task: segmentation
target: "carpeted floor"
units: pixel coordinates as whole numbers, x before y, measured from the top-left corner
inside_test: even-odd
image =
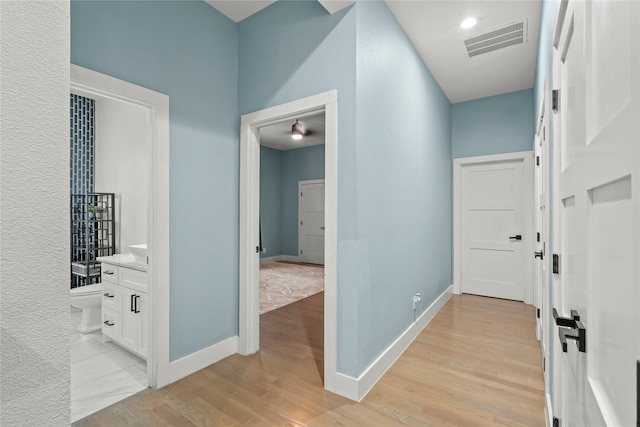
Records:
[[[281,261],[267,264],[260,267],[260,315],[323,291],[324,287],[324,265],[302,264]]]

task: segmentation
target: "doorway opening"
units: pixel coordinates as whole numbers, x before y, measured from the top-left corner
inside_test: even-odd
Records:
[[[111,381],[118,388],[116,393],[105,388],[105,395],[123,395],[123,381],[130,381],[129,390],[148,387],[159,388],[169,383],[169,314],[169,100],[167,96],[79,66],[71,64],[70,98],[95,109],[93,123],[101,128],[93,151],[95,171],[91,188],[80,188],[85,197],[71,197],[72,231],[79,226],[78,238],[85,236],[85,252],[79,251],[86,259],[91,251],[90,267],[86,262],[85,281],[77,289],[92,284],[100,287],[98,306],[93,308],[98,328],[91,327],[77,334],[77,341],[88,343],[75,352],[72,344],[72,418],[79,419],[115,401],[108,402],[100,395],[94,395],[99,389],[87,379]],[[120,315],[130,313],[121,306],[129,302],[136,317]],[[103,359],[99,366],[92,366],[89,360],[94,356]],[[133,294],[125,295],[120,291],[137,287]],[[123,144],[131,145],[132,152],[123,153]],[[133,134],[122,134],[128,128],[135,128]],[[75,267],[78,273],[84,264],[79,261]],[[139,210],[147,211],[143,216],[135,214]],[[132,122],[123,127],[123,120]],[[122,166],[128,162],[132,163],[129,168]],[[111,263],[105,263],[105,255]],[[72,203],[77,198],[77,206]]]
[[[324,291],[324,204],[325,200],[324,175],[325,170],[324,149],[325,115],[321,113],[296,120],[294,126],[304,134],[295,140],[290,119],[259,128],[260,144],[260,210],[259,214],[260,266],[259,280],[260,294],[260,315]]]
[[[271,125],[286,122],[290,136],[292,126],[297,120],[301,121],[324,117],[324,213],[323,217],[322,232],[324,271],[324,337],[323,372],[325,390],[335,391],[337,359],[337,317],[336,313],[337,297],[336,287],[337,267],[337,94],[335,90],[242,116],[241,126],[240,231],[240,273],[239,330],[238,353],[249,356],[259,350],[260,316],[260,297],[259,276],[260,256],[278,255],[270,251],[269,244],[261,240],[261,232],[267,232],[260,213],[261,200],[260,196],[261,182],[261,141]],[[288,260],[300,261],[297,237],[293,239],[297,251]],[[312,236],[310,240],[318,242],[321,238]],[[317,188],[312,191],[317,197],[319,193]],[[296,231],[301,228],[296,223]]]

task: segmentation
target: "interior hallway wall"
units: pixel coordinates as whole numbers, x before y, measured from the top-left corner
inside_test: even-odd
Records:
[[[451,124],[452,134],[452,157],[457,158],[526,151],[532,150],[535,130],[531,118],[534,114],[534,101],[532,88],[520,91],[458,103],[452,105],[452,120]]]
[[[237,102],[238,74],[237,25],[202,1],[71,1],[71,62],[84,67],[166,94],[170,97],[170,358],[174,361],[238,334],[239,136],[239,122]]]
[[[148,165],[148,124],[147,111],[142,107],[127,103],[108,99],[98,99],[95,104],[96,118],[95,153],[95,192],[115,193],[115,215],[116,253],[129,253],[127,245],[147,243]]]
[[[69,284],[69,153],[70,149],[69,82],[69,2],[53,2],[1,1],[0,7],[0,92],[1,105],[0,128],[0,275],[0,426],[62,426],[70,424],[70,349],[68,331],[70,325]]]
[[[357,219],[357,234],[341,239],[339,246],[339,271],[343,312],[343,325],[349,325],[349,329],[339,337],[339,347],[347,353],[339,361],[339,370],[355,377],[363,373],[414,321],[412,302],[415,293],[422,293],[422,302],[414,315],[418,316],[452,284],[452,219],[451,104],[403,31],[385,1],[357,2],[357,87],[356,94],[357,116],[356,161],[348,171],[357,177],[356,205]]]

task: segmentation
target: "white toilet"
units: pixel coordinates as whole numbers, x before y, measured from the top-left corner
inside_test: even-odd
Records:
[[[79,333],[89,333],[97,331],[101,329],[101,322],[102,318],[101,314],[102,294],[102,283],[89,285],[70,289],[70,302],[71,306],[82,309],[82,314],[81,321],[78,327]]]

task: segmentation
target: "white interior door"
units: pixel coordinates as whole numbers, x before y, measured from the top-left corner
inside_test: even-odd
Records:
[[[554,356],[554,368],[559,370],[561,407],[561,425],[589,426],[593,425],[636,426],[636,364],[639,357],[640,312],[640,207],[638,203],[640,199],[640,34],[637,23],[640,16],[640,3],[632,1],[568,1],[566,13],[557,23],[560,36],[555,60],[559,79],[559,134],[554,142],[559,144],[558,190],[555,205],[559,209],[560,271],[558,276],[559,296],[556,306],[561,317],[572,319],[571,310],[576,310],[583,325],[555,326],[555,337],[558,351]],[[584,352],[579,350],[578,341],[568,339],[564,350],[560,340],[561,333],[576,333],[579,326],[584,326],[586,338]]]
[[[549,275],[549,254],[547,253],[548,241],[549,211],[548,206],[549,202],[548,179],[549,175],[548,148],[548,115],[544,107],[546,101],[542,102],[543,107],[538,122],[538,129],[535,140],[535,202],[536,210],[535,227],[536,231],[534,249],[535,247],[535,282],[536,294],[535,303],[537,311],[537,330],[542,352],[545,383],[548,391],[549,377],[549,370],[547,366],[548,352],[550,347],[549,342],[549,326],[547,322],[549,318],[550,300]]]
[[[525,223],[525,195],[530,193],[525,190],[525,182],[530,185],[530,181],[525,181],[524,176],[523,159],[519,159],[464,165],[462,172],[461,202],[462,214],[462,292],[487,296],[524,301],[525,291],[525,255],[523,243],[529,236]]]
[[[299,192],[299,259],[304,262],[316,264],[324,264],[324,247],[325,225],[324,219],[325,191],[325,185],[324,180],[313,180],[309,181],[300,181],[298,186]]]

